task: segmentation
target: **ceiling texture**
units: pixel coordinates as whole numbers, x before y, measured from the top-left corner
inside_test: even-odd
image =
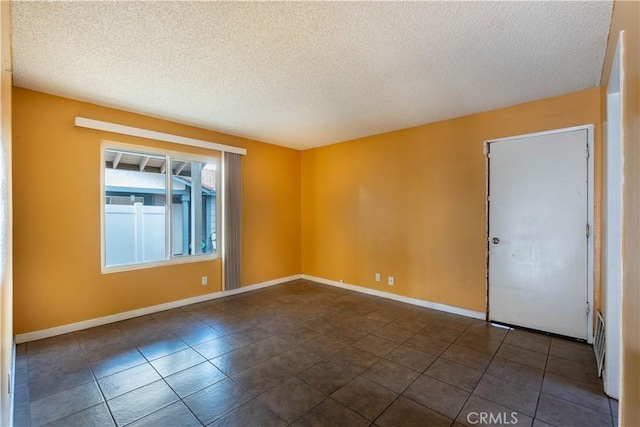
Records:
[[[612,9],[611,1],[580,2],[276,2],[108,1],[12,1],[14,85],[30,89],[158,117],[293,148],[305,149],[476,113],[599,86]]]

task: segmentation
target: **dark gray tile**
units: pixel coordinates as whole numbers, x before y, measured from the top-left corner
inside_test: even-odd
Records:
[[[280,337],[288,342],[293,345],[299,345],[305,342],[315,338],[319,336],[319,333],[303,326],[300,326],[295,329],[291,331],[279,335]]]
[[[461,331],[465,330],[469,326],[474,322],[473,318],[450,313],[446,313],[441,316],[433,321],[432,324],[435,327],[447,327],[457,329]]]
[[[285,427],[287,424],[277,415],[262,404],[256,398],[247,403],[214,422],[210,427],[245,427],[249,426],[272,427]]]
[[[578,362],[576,362],[566,359],[558,358],[554,356],[549,356],[547,363],[546,371],[570,378],[579,381],[594,385],[600,385],[601,381],[597,374],[597,369],[596,365],[589,365]]]
[[[235,350],[244,346],[244,345],[236,341],[229,337],[222,337],[202,343],[195,346],[193,348],[204,357],[208,359],[212,359]]]
[[[148,362],[136,348],[124,348],[122,349],[113,351],[111,354],[103,354],[94,358],[87,355],[87,358],[90,364],[96,378],[101,378]]]
[[[449,427],[453,421],[417,403],[403,397],[399,397],[396,401],[394,401],[376,421],[376,425],[383,427],[396,427],[400,426],[407,427],[422,427],[426,426],[443,427]]]
[[[292,348],[294,346],[278,336],[271,336],[253,344],[246,346],[250,351],[254,352],[257,356],[263,360],[267,360]]]
[[[271,361],[267,361],[254,366],[233,376],[232,379],[255,397],[260,395],[275,386],[293,377],[289,372]]]
[[[406,341],[405,345],[421,351],[433,354],[437,356],[441,355],[445,350],[449,347],[450,343],[441,340],[430,336],[418,333]]]
[[[610,409],[612,416],[617,417],[618,417],[619,409],[619,401],[615,399],[610,398],[609,400],[610,402]]]
[[[469,396],[469,393],[445,383],[425,375],[422,375],[406,389],[402,395],[451,419],[455,418]]]
[[[269,370],[251,369],[259,364],[287,370],[287,375],[296,375],[322,393],[331,394],[353,379],[355,373],[393,392],[407,391],[420,372],[469,391],[473,386],[471,366],[482,369],[487,357],[497,354],[487,369],[487,373],[504,381],[539,391],[542,386],[542,376],[547,360],[543,353],[548,350],[550,361],[543,392],[550,400],[562,398],[556,409],[588,411],[594,409],[600,414],[617,413],[617,406],[602,395],[600,382],[593,377],[595,362],[591,345],[520,331],[515,331],[485,322],[320,285],[301,280],[263,290],[168,311],[21,345],[16,347],[14,414],[16,425],[29,427],[30,405],[62,391],[93,382],[95,373],[110,404],[159,378],[136,347],[140,347],[146,357],[155,360],[193,346],[203,358],[212,359],[227,372],[247,380],[244,385],[250,389],[257,383],[256,394],[260,391],[260,378],[269,379]],[[218,398],[207,400],[202,392],[211,387],[205,371],[214,370],[216,380],[225,376],[199,359],[197,364],[166,377],[180,395],[193,397],[199,394],[202,413],[217,414],[217,425],[252,425],[252,420],[259,420],[260,425],[283,425],[284,421],[256,400],[239,407],[250,395],[223,402],[233,391],[221,392],[223,403],[217,409],[208,407]],[[447,419],[418,403],[401,396],[375,420],[375,425],[451,424]],[[346,424],[331,420],[349,420],[348,424],[358,425],[364,418],[329,397],[293,421],[298,425]],[[134,425],[201,424],[183,404],[176,402],[152,411]],[[104,420],[105,404],[99,402],[53,421],[54,425],[98,425]],[[346,345],[367,338],[367,334],[373,334],[369,341],[387,340],[399,346],[381,358],[358,348]],[[487,400],[472,394],[460,414],[489,408],[494,412],[512,410],[493,401],[503,398],[498,391]],[[533,425],[552,426],[553,405],[546,404]],[[64,401],[53,410],[64,412],[77,403]],[[427,393],[418,393],[425,403],[437,406]],[[185,361],[177,360],[170,369],[183,369]],[[523,413],[518,413],[520,424],[531,422]],[[243,344],[227,336],[220,337],[221,332],[234,334]],[[500,386],[504,394],[515,395],[507,386]],[[315,354],[307,348],[293,348],[301,343],[315,349]],[[458,417],[456,426],[470,423]],[[437,355],[445,351],[444,356],[431,366]],[[366,351],[379,351],[375,345]],[[337,363],[322,362],[322,357]]]
[[[180,339],[192,347],[214,339],[220,338],[224,335],[214,328],[203,324],[195,326],[190,326],[186,328],[176,329],[172,331],[180,337]]]
[[[205,360],[199,353],[188,347],[187,349],[168,355],[150,362],[157,371],[164,377],[166,377],[180,371],[196,365],[205,361]]]
[[[557,397],[542,392],[538,405],[535,418],[547,423],[557,426],[570,426],[593,427],[609,426],[612,425],[612,416],[605,413],[581,406]]]
[[[324,334],[336,328],[342,326],[337,322],[333,321],[333,322],[324,318],[319,318],[305,323],[303,326],[311,330],[321,334]]]
[[[331,358],[332,362],[345,368],[357,374],[359,374],[379,360],[378,357],[366,351],[351,346],[334,354]]]
[[[397,393],[402,393],[420,374],[416,371],[384,359],[382,359],[360,374],[364,377],[386,388]]]
[[[495,354],[500,346],[501,342],[487,338],[481,335],[477,335],[464,332],[455,342],[455,343],[477,351],[487,353],[492,355]]]
[[[348,326],[341,326],[330,331],[326,333],[326,335],[336,339],[341,342],[345,344],[350,345],[360,340],[368,335],[368,333],[358,329],[352,328]]]
[[[408,316],[403,316],[391,322],[390,324],[397,327],[411,331],[415,333],[421,330],[430,323],[424,321],[420,319],[413,318]]]
[[[272,358],[271,361],[290,372],[296,374],[314,365],[322,360],[319,356],[299,347],[295,347]]]
[[[537,419],[534,419],[533,422],[532,427],[556,427],[552,425],[541,421]],[[615,425],[613,426],[615,427]]]
[[[175,308],[151,314],[152,318],[162,324],[166,327],[172,329],[179,329],[195,323],[200,323],[198,320],[188,314],[180,308]]]
[[[30,405],[27,399],[26,401],[14,401],[14,419],[13,421],[15,426],[26,427],[30,427],[30,414],[29,407]]]
[[[91,351],[106,346],[130,344],[129,339],[122,333],[118,327],[113,324],[100,326],[75,332],[76,337],[80,345],[84,351]]]
[[[577,362],[594,366],[596,365],[596,361],[594,349],[591,345],[558,338],[552,338],[549,354],[556,357],[567,359]]]
[[[333,426],[366,427],[370,425],[370,422],[358,414],[336,402],[335,400],[328,398],[307,412],[292,425],[295,427],[318,427]]]
[[[107,407],[103,402],[101,404],[90,407],[48,424],[47,427],[84,427],[88,426],[97,427],[111,427],[115,425]],[[22,425],[16,422],[15,426],[20,426]]]
[[[542,353],[516,346],[504,343],[503,343],[495,355],[497,357],[510,360],[540,370],[544,370],[547,362],[547,355]]]
[[[391,322],[405,314],[402,310],[390,308],[383,307],[376,310],[367,314],[365,317],[378,320],[385,322]]]
[[[485,372],[494,376],[532,388],[536,390],[540,390],[542,383],[544,372],[540,370],[505,359],[495,357]]]
[[[345,322],[349,326],[361,330],[368,333],[372,333],[377,330],[386,325],[388,322],[380,320],[373,318],[361,317],[357,317]]]
[[[397,348],[385,356],[386,359],[419,372],[423,372],[436,360],[437,356],[410,347],[405,344]]]
[[[296,376],[317,390],[327,395],[331,394],[355,377],[355,374],[351,371],[341,366],[334,364],[334,363],[323,361],[300,373]]]
[[[421,334],[430,336],[449,343],[453,343],[462,334],[461,330],[455,328],[451,328],[446,326],[428,325],[420,331]]]
[[[30,412],[31,418],[30,423],[32,427],[40,426],[54,421],[103,402],[102,396],[95,382],[91,382],[73,388],[50,395],[42,399],[31,402],[30,407]]]
[[[500,342],[503,340],[511,328],[483,321],[475,321],[463,332],[464,336],[469,334],[479,336],[488,339]]]
[[[39,400],[50,395],[94,381],[94,377],[80,350],[74,354],[69,354],[67,359],[55,359],[51,361],[47,361],[43,360],[38,363],[32,363],[27,372],[24,372],[23,377],[28,377],[28,383],[29,391],[28,396],[31,401]]]
[[[230,376],[249,368],[268,359],[261,355],[256,353],[251,346],[246,346],[212,359],[211,362],[226,375]]]
[[[371,421],[375,420],[399,395],[390,390],[364,378],[359,376],[354,379],[342,387],[331,395],[332,398],[346,407],[358,413]]]
[[[154,320],[152,316],[148,315],[145,315],[134,318],[129,319],[115,323],[114,326],[117,326],[122,332],[124,334],[129,337],[138,335],[142,332],[143,333],[147,332],[157,326],[162,330],[162,325],[158,322]]]
[[[226,375],[224,374],[209,362],[204,362],[164,378],[168,384],[181,399],[193,393],[225,379]]]
[[[538,391],[528,387],[495,377],[489,374],[485,374],[482,378],[474,391],[474,394],[530,416],[534,415],[539,395]]]
[[[403,344],[405,342],[415,334],[415,332],[400,327],[392,324],[389,324],[375,331],[373,334],[393,342],[399,345]]]
[[[74,333],[69,333],[52,337],[29,342],[27,344],[27,356],[29,359],[29,363],[43,361],[53,359],[63,359],[76,353],[80,347],[76,337]]]
[[[469,392],[473,391],[473,390],[483,374],[483,372],[457,363],[443,358],[438,358],[425,372],[425,374],[432,377]]]
[[[287,381],[271,389],[259,397],[259,400],[288,423],[292,422],[324,399],[322,394],[297,378],[292,378]]]
[[[253,327],[229,335],[227,336],[242,344],[246,345],[251,344],[270,337],[272,333],[268,331],[258,327]]]
[[[477,351],[458,344],[452,344],[442,355],[442,357],[477,370],[484,371],[492,360],[492,356],[486,353]]]
[[[103,378],[97,381],[106,399],[110,399],[161,379],[160,375],[153,368],[150,364],[146,363]]]
[[[379,357],[383,357],[399,346],[392,341],[385,339],[375,335],[369,335],[353,344],[352,346],[368,352],[374,355]]]
[[[593,385],[584,383],[548,372],[545,375],[542,392],[570,401],[577,404],[609,414],[611,413],[609,399],[604,393],[601,385]]]
[[[551,342],[551,337],[542,334],[531,332],[515,329],[513,329],[508,333],[503,342],[509,344],[546,354],[548,353]]]
[[[131,423],[164,407],[178,400],[178,397],[164,381],[160,380],[129,392],[107,401],[107,403],[115,420],[118,425],[123,425]]]
[[[461,424],[469,427],[482,426],[508,426],[510,425],[522,427],[527,427],[531,426],[532,418],[524,414],[475,395],[471,395],[457,417],[456,421]]]
[[[175,336],[168,336],[157,339],[153,339],[143,342],[145,343],[139,342],[138,349],[147,360],[151,361],[188,348],[187,344]]]
[[[202,423],[206,425],[218,419],[252,399],[251,396],[239,386],[229,379],[226,379],[217,383],[187,397],[183,401]]]
[[[313,353],[324,359],[328,359],[335,353],[346,348],[347,346],[341,342],[333,338],[326,336],[320,336],[316,338],[306,342],[301,345],[301,347],[312,353]]]
[[[174,403],[148,415],[129,425],[131,427],[149,427],[168,426],[191,427],[201,427],[201,423],[198,420],[184,404],[185,403],[179,401]]]

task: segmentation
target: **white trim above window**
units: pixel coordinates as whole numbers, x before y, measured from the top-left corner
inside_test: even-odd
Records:
[[[191,138],[139,128],[102,121],[81,117],[75,117],[75,126],[125,135],[184,145],[214,150],[224,152],[228,152],[243,155],[247,155],[247,150],[242,148]]]

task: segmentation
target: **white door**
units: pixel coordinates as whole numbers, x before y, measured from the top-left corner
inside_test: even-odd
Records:
[[[588,209],[587,129],[570,131],[491,142],[489,146],[489,314],[490,320],[587,340],[587,322],[588,252],[587,231]]]

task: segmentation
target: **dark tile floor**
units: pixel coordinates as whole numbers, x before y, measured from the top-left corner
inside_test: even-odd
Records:
[[[304,281],[289,283],[17,346],[15,426],[204,426],[395,426],[516,424],[526,426],[615,426],[618,405],[603,394],[590,345],[492,325],[485,322]]]

